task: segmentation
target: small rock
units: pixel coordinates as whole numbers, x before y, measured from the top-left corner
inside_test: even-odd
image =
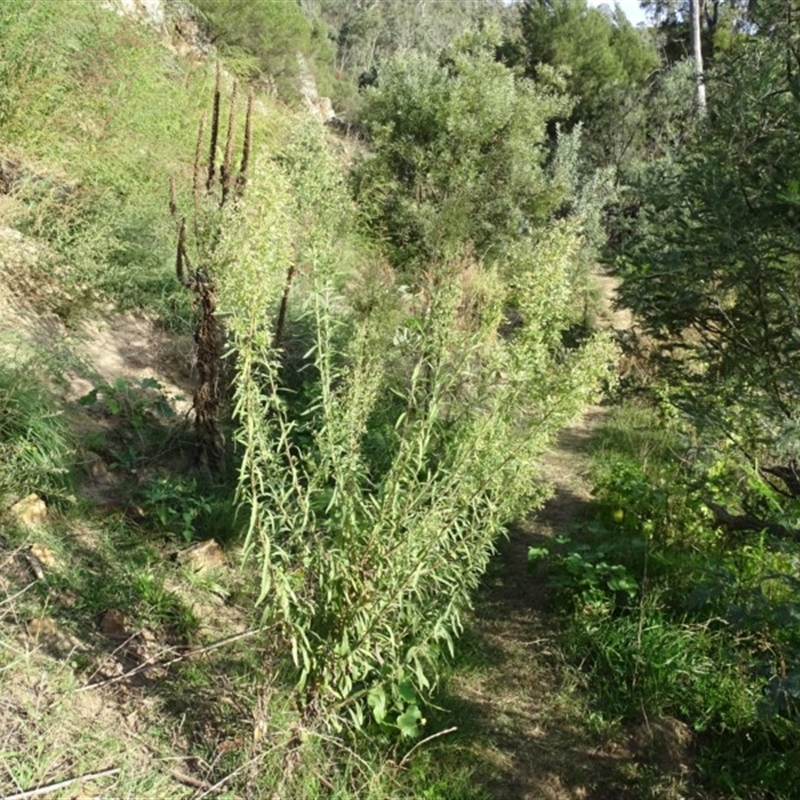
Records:
[[[198,572],[219,568],[225,565],[225,555],[220,545],[214,540],[208,540],[191,546],[178,554],[178,561],[188,566]]]
[[[112,638],[119,639],[127,638],[129,635],[124,614],[119,609],[112,609],[104,613],[101,622],[101,630],[103,634]]]
[[[46,617],[30,619],[27,624],[28,633],[35,638],[39,638],[43,636],[51,636],[59,634],[58,626],[52,618]]]
[[[46,546],[40,543],[33,543],[29,549],[30,554],[38,560],[42,567],[50,570],[55,569],[57,562],[54,554],[52,550]]]
[[[62,631],[54,620],[48,617],[40,617],[29,620],[26,627],[29,634],[39,643],[43,645],[55,655],[59,657],[65,657],[76,650],[83,649],[80,641],[71,635]]]
[[[32,493],[16,503],[9,510],[19,523],[29,528],[34,528],[44,523],[47,518],[47,507],[44,501],[36,494]]]

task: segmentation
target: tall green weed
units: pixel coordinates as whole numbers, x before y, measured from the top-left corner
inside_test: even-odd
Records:
[[[414,294],[387,279],[381,292],[365,304],[342,268],[355,220],[335,165],[306,130],[286,153],[257,167],[250,192],[227,226],[219,274],[220,296],[237,360],[235,380],[237,439],[243,455],[239,496],[250,512],[249,550],[261,560],[263,614],[279,628],[293,659],[300,698],[308,713],[365,725],[367,712],[383,728],[415,736],[424,723],[420,701],[436,684],[441,656],[452,651],[463,614],[505,523],[544,499],[546,490],[534,481],[539,460],[552,435],[596,393],[600,378],[606,375],[611,345],[601,336],[572,351],[563,348],[557,331],[572,313],[566,273],[574,236],[566,226],[529,247],[529,268],[515,293],[466,257],[432,265]],[[287,381],[286,352],[274,347],[280,297],[290,289],[295,321],[306,337],[305,353]],[[512,298],[518,325],[505,337],[499,331]]]

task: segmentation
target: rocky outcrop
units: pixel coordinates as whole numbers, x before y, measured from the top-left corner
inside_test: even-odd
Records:
[[[319,96],[315,78],[304,56],[298,52],[297,57],[300,75],[300,91],[303,102],[310,114],[321,123],[328,123],[337,117],[330,98]]]
[[[214,50],[200,14],[194,6],[182,0],[104,0],[103,5],[122,15],[136,19],[160,32],[166,45],[180,56],[195,59],[206,59],[212,56]]]

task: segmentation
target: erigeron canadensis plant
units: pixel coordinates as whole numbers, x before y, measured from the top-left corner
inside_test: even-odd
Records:
[[[370,706],[376,721],[414,735],[423,719],[417,700],[435,686],[443,653],[451,651],[465,611],[505,524],[544,501],[546,489],[535,481],[539,460],[552,436],[596,394],[610,362],[611,346],[602,335],[591,337],[573,351],[561,346],[560,331],[576,313],[570,306],[569,263],[577,245],[575,233],[565,225],[516,251],[512,291],[493,270],[482,270],[479,286],[459,256],[434,264],[401,303],[396,297],[364,305],[347,295],[337,260],[347,234],[349,200],[324,149],[307,143],[280,158],[257,163],[250,191],[223,232],[218,272],[219,298],[236,355],[235,394],[236,437],[242,453],[238,493],[250,516],[247,552],[261,561],[263,615],[277,626],[295,665],[298,697],[306,719],[364,724]],[[282,286],[293,267],[297,275],[291,313],[310,332],[300,389],[287,390],[285,363],[275,345]],[[513,300],[519,322],[502,336],[505,310]],[[332,217],[340,219],[339,225],[317,223]],[[298,139],[320,136],[306,129]],[[381,457],[373,456],[377,436]]]

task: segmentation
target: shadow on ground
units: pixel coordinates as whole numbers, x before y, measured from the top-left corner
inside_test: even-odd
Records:
[[[439,745],[442,759],[459,750],[458,761],[474,763],[476,781],[492,800],[616,800],[639,797],[632,787],[635,765],[627,747],[607,739],[597,731],[576,674],[567,664],[561,649],[561,618],[553,610],[553,598],[542,564],[529,571],[527,557],[529,547],[546,547],[552,552],[559,548],[555,536],[568,535],[589,515],[591,498],[588,489],[589,452],[592,435],[604,412],[592,407],[583,419],[563,432],[555,450],[545,458],[544,474],[555,486],[555,494],[537,514],[513,527],[487,572],[467,631],[461,639],[457,669],[446,691],[437,701],[443,710],[433,722],[438,727],[458,726],[458,731]]]

